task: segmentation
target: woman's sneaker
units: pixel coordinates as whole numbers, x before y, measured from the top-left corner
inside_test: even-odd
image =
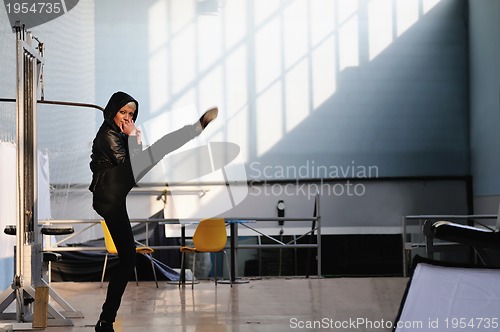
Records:
[[[207,125],[217,117],[218,113],[218,109],[217,107],[213,107],[205,112],[200,118],[199,121],[202,128],[203,129],[205,129]]]

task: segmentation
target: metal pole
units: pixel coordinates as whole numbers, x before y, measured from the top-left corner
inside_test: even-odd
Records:
[[[24,26],[17,22],[15,28],[16,36],[16,51],[17,57],[16,68],[17,98],[13,100],[0,99],[0,102],[16,102],[16,233],[15,270],[11,291],[7,291],[0,295],[0,320],[11,315],[3,312],[12,302],[16,301],[16,318],[18,322],[24,322],[34,318],[33,306],[25,301],[35,299],[35,287],[49,287],[49,293],[44,293],[54,298],[65,310],[72,309],[58,296],[42,278],[42,269],[43,263],[42,248],[38,226],[37,201],[38,192],[37,187],[37,168],[36,111],[38,87],[43,61],[43,44],[32,37],[31,33],[24,31]],[[64,316],[49,303],[47,303],[47,312],[56,326],[66,326],[73,325],[70,319]],[[84,317],[81,313],[71,310],[72,317]]]
[[[16,313],[17,320],[20,322],[25,320],[24,303],[24,297],[26,292],[30,291],[32,286],[39,286],[41,282],[42,257],[39,249],[37,219],[37,169],[36,110],[39,70],[43,61],[43,56],[41,52],[42,45],[38,42],[38,46],[34,47],[34,41],[30,33],[25,31],[20,25],[16,27],[17,35],[16,46],[17,54],[17,90],[16,109],[17,185],[16,194],[17,202],[16,217],[17,221],[16,228],[16,238],[17,242],[16,253],[16,269],[13,285],[17,292],[18,309]]]
[[[24,131],[24,69],[23,42],[21,38],[22,35],[19,26],[18,29],[16,44],[17,60],[17,88],[16,111],[16,144],[17,150],[16,199],[17,203],[16,216],[16,256],[15,273],[13,283],[13,288],[18,289],[22,286],[24,247],[24,236],[25,232],[23,199],[25,195],[24,190],[24,174],[23,170],[24,160],[24,141],[23,137]],[[22,321],[24,316],[22,292],[18,291],[16,294],[17,307],[16,314],[16,318],[18,322]]]
[[[316,200],[317,222],[317,251],[318,277],[322,276],[321,264],[322,266],[321,251],[321,222],[320,201],[320,197],[318,192],[316,196]]]

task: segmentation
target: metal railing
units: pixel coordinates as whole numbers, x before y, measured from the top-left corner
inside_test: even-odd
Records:
[[[317,270],[318,276],[321,276],[321,219],[319,215],[315,217],[285,217],[281,218],[275,217],[226,217],[224,218],[231,229],[230,237],[233,242],[227,247],[233,254],[241,249],[283,249],[288,248],[317,249]],[[103,246],[98,247],[88,246],[60,246],[69,240],[87,231],[95,226],[100,224],[100,219],[78,219],[56,220],[39,220],[38,225],[45,227],[64,225],[76,225],[87,224],[88,226],[64,237],[58,240],[55,246],[49,243],[43,247],[45,251],[59,252],[82,251],[103,251],[107,249]],[[255,222],[277,222],[275,221],[298,222],[313,222],[311,229],[288,242],[283,242],[267,234],[262,230],[250,225]],[[182,226],[179,238],[185,239],[184,226],[198,223],[200,219],[188,218],[179,219],[175,218],[164,218],[162,219],[131,219],[130,223],[145,223],[146,229],[146,234],[149,234],[150,224],[161,224],[165,225],[170,224],[177,224]],[[274,243],[268,244],[238,244],[238,228],[241,226],[253,232],[257,235],[265,237]],[[150,246],[148,237],[147,236],[144,244],[155,250],[179,250],[180,246],[170,245],[172,246]],[[316,238],[315,243],[310,243],[296,244],[297,240],[301,239],[308,236]]]
[[[402,234],[403,276],[408,276],[408,270],[411,259],[411,251],[418,248],[424,248],[428,253],[428,245],[423,231],[426,220],[431,220],[440,221],[438,220],[455,221],[472,226],[478,225],[482,225],[479,220],[496,220],[498,216],[491,214],[485,214],[483,215],[410,215],[402,217]],[[448,242],[441,242],[438,244],[433,245],[435,246],[448,247],[456,244]],[[418,237],[416,240],[412,238],[412,234]]]

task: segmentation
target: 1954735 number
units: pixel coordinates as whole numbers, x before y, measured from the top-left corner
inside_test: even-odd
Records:
[[[38,2],[32,3],[24,2],[20,3],[17,2],[13,3],[6,3],[6,7],[8,14],[12,13],[17,14],[21,13],[24,14],[60,14],[63,10],[60,2],[55,3],[47,2]]]

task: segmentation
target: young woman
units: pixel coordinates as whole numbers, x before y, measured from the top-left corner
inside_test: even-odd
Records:
[[[200,134],[207,125],[216,117],[218,112],[217,108],[210,109],[194,124],[185,126],[178,130],[164,136],[144,151],[142,149],[141,132],[135,125],[135,121],[138,115],[138,102],[131,96],[123,92],[116,92],[111,97],[104,110],[104,121],[97,133],[93,142],[90,166],[93,175],[91,184],[89,188],[93,193],[93,209],[105,220],[117,249],[120,263],[109,281],[106,298],[98,321],[95,328],[96,332],[107,332],[114,331],[113,326],[127,283],[136,263],[136,257],[135,244],[126,206],[126,197],[135,184],[167,154],[175,150]]]

